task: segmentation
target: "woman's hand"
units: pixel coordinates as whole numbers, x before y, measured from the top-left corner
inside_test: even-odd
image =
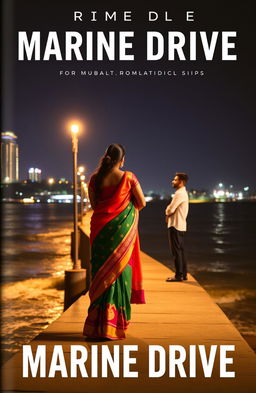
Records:
[[[139,210],[143,209],[146,205],[146,203],[144,195],[142,190],[140,184],[137,184],[136,186],[132,188],[132,192],[135,202],[135,207]]]
[[[89,187],[88,194],[91,206],[94,211],[96,204],[96,199],[94,191],[90,188],[92,187]]]

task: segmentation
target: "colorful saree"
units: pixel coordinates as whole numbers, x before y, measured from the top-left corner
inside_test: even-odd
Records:
[[[132,189],[138,182],[135,176],[130,172],[125,172],[120,183],[114,191],[113,195],[109,198],[100,200],[95,209],[91,219],[91,233],[90,237],[92,254],[91,258],[92,274],[92,280],[89,294],[91,303],[88,310],[88,314],[84,326],[83,334],[88,337],[95,338],[124,339],[131,315],[131,303],[135,303],[140,304],[145,303],[144,296],[144,292],[142,288],[142,277],[140,259],[140,252],[138,232],[138,210],[135,206],[132,199]]]

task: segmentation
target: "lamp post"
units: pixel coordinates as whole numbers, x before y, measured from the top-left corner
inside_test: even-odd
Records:
[[[88,195],[88,186],[86,182],[84,184],[84,195],[86,200],[85,207],[85,215],[87,210],[88,204],[88,198],[89,200]]]
[[[86,269],[81,267],[84,262],[84,256],[79,255],[78,246],[79,239],[78,238],[78,210],[77,197],[78,189],[77,175],[78,177],[77,168],[78,140],[79,124],[71,124],[72,145],[73,167],[73,231],[71,239],[72,248],[71,246],[72,251],[73,269],[65,270],[65,285],[64,308],[65,311],[81,294],[85,292],[87,286],[86,275]],[[84,249],[84,246],[79,250]],[[81,259],[80,261],[79,256]]]
[[[80,210],[81,220],[81,224],[83,224],[83,212],[84,208],[83,204],[84,194],[84,185],[85,175],[82,174],[85,172],[85,168],[84,166],[80,166],[78,167],[78,171],[77,173],[80,179]]]
[[[80,269],[81,267],[80,260],[79,262],[78,255],[78,217],[77,194],[77,163],[78,143],[78,139],[77,135],[79,131],[79,126],[76,124],[72,124],[71,128],[72,142],[73,167],[73,224],[74,228],[73,257],[74,258],[73,263],[73,269]]]
[[[84,208],[84,196],[85,198],[84,188],[85,182],[84,184],[85,176],[86,175],[80,175],[80,179],[81,195],[81,201],[80,205],[81,209],[81,224],[83,224],[83,220]]]

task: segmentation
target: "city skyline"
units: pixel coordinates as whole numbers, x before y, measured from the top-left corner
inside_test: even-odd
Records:
[[[66,178],[70,181],[72,180],[72,176],[68,177],[61,174],[56,176],[52,172],[46,173],[46,171],[38,168],[39,164],[34,166],[35,167],[29,166],[21,171],[20,181],[29,180],[39,182],[42,180],[53,179],[61,179]],[[216,179],[211,188],[207,188],[202,185],[195,187],[189,184],[187,188],[193,190],[194,188],[206,191],[210,193],[214,193],[214,189],[221,185],[227,190],[231,188],[237,191],[248,191],[249,188],[252,193],[256,190],[256,186],[255,182],[252,186],[247,185],[250,183],[244,183],[239,185],[237,184],[231,184],[231,182],[225,182],[220,178]],[[163,187],[162,189],[152,186],[145,190],[147,192],[151,192],[164,193],[170,191],[170,181],[169,183],[169,188],[164,189]],[[87,182],[89,180],[91,173],[86,169]],[[84,163],[82,162],[79,164],[84,165]],[[2,135],[5,133],[3,131]],[[22,161],[24,159],[21,157]]]
[[[17,141],[18,137],[11,131],[6,131],[1,133],[1,178],[3,183],[13,182],[17,182],[19,179],[19,147]]]

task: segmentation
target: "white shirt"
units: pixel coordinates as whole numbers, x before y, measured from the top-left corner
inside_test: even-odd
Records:
[[[186,219],[188,212],[189,203],[188,202],[188,195],[185,187],[183,186],[176,191],[171,202],[167,207],[165,213],[165,214],[169,216],[168,218],[168,222],[167,224],[168,228],[173,227],[180,231],[186,231],[187,228]]]

